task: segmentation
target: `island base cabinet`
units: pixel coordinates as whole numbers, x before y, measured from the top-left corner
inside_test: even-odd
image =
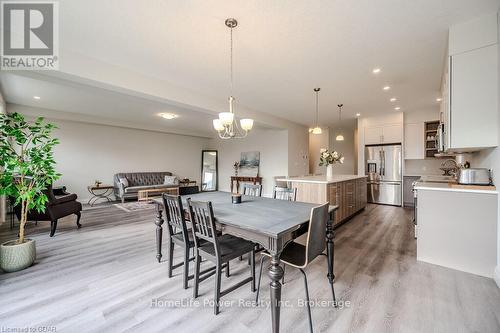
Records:
[[[328,184],[327,198],[331,205],[338,205],[339,207],[336,214],[334,225],[344,222],[358,212],[366,207],[367,200],[366,179],[365,178],[331,184]]]

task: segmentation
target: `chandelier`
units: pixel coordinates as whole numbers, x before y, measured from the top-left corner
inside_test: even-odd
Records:
[[[227,18],[225,24],[230,30],[230,95],[228,100],[229,102],[229,112],[223,112],[219,113],[219,118],[213,120],[213,126],[221,139],[244,138],[253,127],[253,119],[240,119],[239,124],[235,118],[234,109],[234,104],[235,98],[232,96],[233,92],[233,30],[238,24],[235,18]]]

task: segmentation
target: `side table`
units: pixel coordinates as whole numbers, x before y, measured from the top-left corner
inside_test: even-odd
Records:
[[[88,191],[92,196],[87,203],[92,207],[98,200],[103,199],[107,200],[107,202],[112,202],[111,195],[113,192],[114,186],[112,185],[91,185],[87,187]]]

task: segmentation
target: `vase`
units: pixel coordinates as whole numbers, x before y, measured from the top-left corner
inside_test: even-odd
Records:
[[[333,164],[329,164],[328,166],[327,164],[326,172],[327,178],[329,178],[333,177]]]
[[[0,245],[0,265],[2,269],[6,272],[13,272],[21,270],[26,268],[30,266],[34,263],[36,256],[36,252],[35,241],[30,239],[26,239],[24,243],[18,245],[15,240],[6,242]]]

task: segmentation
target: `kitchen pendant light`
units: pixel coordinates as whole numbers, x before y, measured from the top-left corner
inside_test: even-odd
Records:
[[[342,133],[341,122],[341,113],[343,105],[344,104],[340,104],[338,105],[339,109],[339,129],[338,133],[336,137],[336,141],[344,141],[344,137]]]
[[[233,92],[233,29],[237,26],[238,22],[233,18],[227,18],[225,24],[230,30],[230,95],[228,100],[229,102],[229,112],[223,112],[219,113],[219,118],[213,120],[213,126],[221,139],[244,138],[253,127],[254,120],[249,118],[240,120],[239,124],[235,117],[234,110],[234,104],[235,98],[232,96]]]
[[[316,112],[315,127],[309,131],[313,134],[317,135],[322,134],[322,130],[319,126],[318,123],[319,113],[318,102],[319,98],[318,93],[319,95],[320,88],[314,88],[314,91],[316,95]]]

